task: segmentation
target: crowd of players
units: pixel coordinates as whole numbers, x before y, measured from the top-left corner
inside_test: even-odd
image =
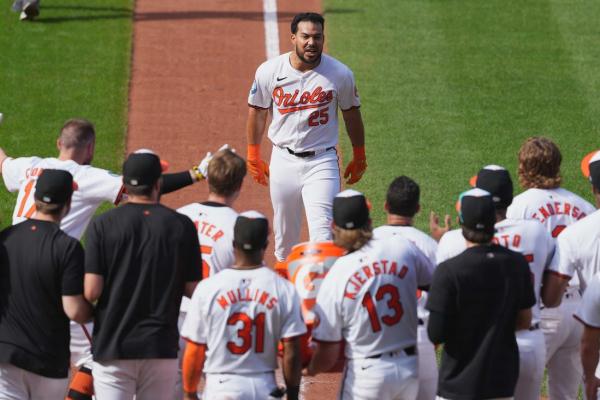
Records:
[[[332,239],[344,254],[309,280],[284,279],[263,262],[270,232],[268,220],[255,210],[238,214],[233,208],[246,174],[246,161],[229,148],[223,148],[188,171],[168,174],[159,156],[145,149],[128,155],[121,176],[91,166],[95,141],[94,126],[85,120],[68,120],[60,132],[57,158],[9,157],[0,150],[0,169],[7,190],[18,192],[12,226],[0,232],[0,399],[87,399],[141,399],[198,398],[199,387],[204,399],[235,399],[298,398],[302,378],[333,369],[343,353],[345,365],[340,396],[345,399],[538,399],[545,366],[548,370],[550,399],[576,399],[579,385],[583,382],[587,398],[594,398],[600,381],[595,377],[600,341],[599,212],[582,198],[560,187],[561,152],[549,138],[529,138],[519,150],[519,183],[525,191],[513,199],[513,184],[508,170],[492,164],[481,169],[457,203],[461,228],[453,231],[431,218],[431,237],[412,226],[419,209],[419,185],[404,175],[390,183],[385,204],[387,224],[373,230],[366,196],[354,190],[344,190],[334,198]],[[206,178],[210,192],[207,200],[172,210],[160,204],[160,196]],[[600,201],[600,151],[581,162],[598,205]],[[304,317],[305,306],[296,287],[310,284],[316,293],[309,341]],[[121,205],[92,219],[95,209],[106,200]],[[278,387],[275,375],[279,356],[286,388]],[[444,344],[439,373],[434,344]],[[85,231],[85,248],[78,242]]]

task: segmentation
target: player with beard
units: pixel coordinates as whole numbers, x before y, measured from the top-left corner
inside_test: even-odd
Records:
[[[298,210],[305,208],[311,242],[323,242],[331,239],[332,201],[340,189],[340,174],[337,154],[335,148],[338,141],[338,108],[341,109],[346,128],[353,147],[353,158],[346,168],[344,175],[350,185],[360,180],[367,167],[365,153],[364,130],[360,109],[360,103],[352,71],[338,60],[322,53],[325,38],[323,16],[313,13],[303,13],[295,16],[291,24],[293,50],[265,62],[257,69],[254,82],[248,96],[249,113],[247,123],[248,154],[247,158],[248,170],[256,182],[265,186],[270,181],[270,191],[274,212],[275,254],[278,261],[283,261],[298,242],[302,217]],[[273,143],[270,165],[261,158],[260,143],[267,124],[268,111],[272,111],[272,121],[268,129],[268,138]]]

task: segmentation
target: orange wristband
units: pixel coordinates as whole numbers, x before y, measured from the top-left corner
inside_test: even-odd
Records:
[[[353,158],[356,159],[366,159],[365,148],[364,144],[363,146],[359,146],[353,147]]]
[[[259,160],[260,158],[260,145],[258,144],[249,144],[247,148],[247,159],[250,160]]]

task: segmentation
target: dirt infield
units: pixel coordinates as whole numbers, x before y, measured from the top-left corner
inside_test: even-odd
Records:
[[[201,2],[190,0],[137,0],[135,9],[132,72],[129,102],[129,119],[127,142],[128,152],[144,146],[153,149],[170,162],[171,172],[186,169],[198,162],[207,151],[214,151],[226,142],[245,155],[245,124],[247,112],[247,95],[256,68],[266,57],[262,0],[208,0]],[[300,1],[282,0],[277,3],[281,52],[289,50],[289,24],[293,15],[301,11],[321,9],[319,0]],[[247,177],[236,209],[256,209],[272,217],[268,188],[260,186]],[[339,374],[326,374],[314,379],[304,380],[305,399],[332,399],[338,387]],[[178,207],[193,201],[201,201],[207,196],[207,186],[202,183],[165,197],[164,202],[171,207]],[[262,155],[268,160],[270,150],[265,137]],[[268,262],[274,260],[270,249]]]

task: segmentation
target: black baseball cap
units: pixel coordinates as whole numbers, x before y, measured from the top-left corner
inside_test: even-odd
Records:
[[[482,189],[490,193],[495,206],[498,209],[506,209],[512,203],[513,197],[513,183],[509,173],[505,168],[497,165],[487,165],[479,171],[477,175],[472,178],[470,182],[472,186]]]
[[[334,199],[333,204],[333,220],[336,226],[341,228],[350,230],[362,228],[369,222],[369,207],[366,198],[362,193],[351,189],[340,192]]]
[[[246,251],[250,251],[266,248],[269,231],[269,226],[267,218],[262,214],[256,211],[247,211],[240,214],[237,218],[234,227],[234,236],[233,243],[239,248]]]
[[[68,171],[52,169],[44,169],[39,177],[38,177],[35,189],[34,198],[39,201],[49,204],[65,204],[71,197],[73,192],[77,187],[72,176]]]
[[[584,157],[581,163],[581,169],[584,176],[589,179],[589,180],[596,189],[600,190],[600,150],[595,150]]]
[[[494,228],[496,221],[494,202],[490,193],[480,188],[475,188],[462,193],[459,198],[459,215],[461,225],[476,231],[490,233],[494,233]]]
[[[159,179],[165,169],[164,167],[165,163],[161,161],[159,157],[152,151],[145,149],[141,149],[129,155],[123,164],[123,179],[124,183],[133,186],[152,185]]]

